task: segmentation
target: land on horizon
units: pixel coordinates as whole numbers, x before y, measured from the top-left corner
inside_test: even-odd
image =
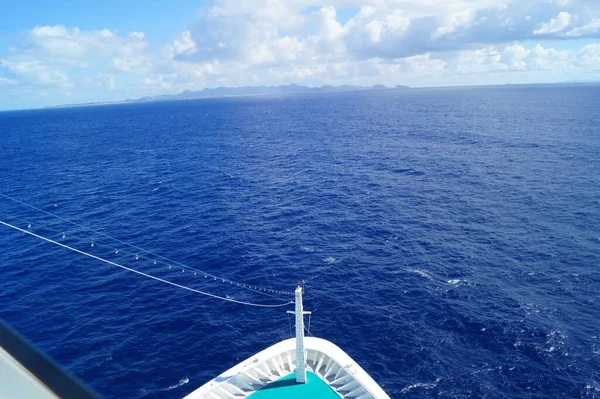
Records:
[[[349,85],[342,85],[338,86],[326,85],[318,87],[312,87],[295,84],[288,85],[268,86],[216,87],[218,88],[207,88],[197,91],[186,90],[177,94],[168,94],[142,97],[137,99],[128,99],[120,101],[95,102],[70,104],[51,106],[43,108],[57,108],[111,104],[134,103],[143,102],[168,101],[234,97],[253,96],[310,94],[340,92],[379,90],[406,89],[411,88],[408,86],[397,85],[393,87],[389,87],[382,85],[365,86]]]
[[[440,89],[463,88],[492,87],[533,86],[558,86],[581,85],[600,85],[598,81],[566,81],[564,82],[538,83],[519,83],[511,84],[460,86],[437,86],[413,87],[402,85],[391,87],[383,85],[364,86],[352,85],[343,85],[337,86],[327,85],[312,87],[295,84],[274,86],[252,86],[207,88],[197,91],[186,90],[177,94],[168,94],[142,97],[137,99],[130,99],[113,101],[63,104],[38,108],[45,109],[78,107],[121,104],[171,101],[235,97],[265,96],[276,95],[294,95],[362,91],[412,89]]]

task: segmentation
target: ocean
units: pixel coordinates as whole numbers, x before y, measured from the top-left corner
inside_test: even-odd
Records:
[[[305,310],[312,310],[310,333],[336,343],[358,362],[393,398],[595,398],[600,394],[600,85],[412,89],[294,96],[248,97],[0,112],[0,219],[70,246],[152,275],[227,298],[262,304],[287,302],[289,295],[249,291],[237,283],[292,292],[298,282],[305,281]],[[211,298],[150,279],[0,226],[0,317],[106,398],[180,398],[244,359],[290,335],[289,307],[258,308]]]

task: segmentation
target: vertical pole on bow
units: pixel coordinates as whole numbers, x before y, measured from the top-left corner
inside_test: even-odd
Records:
[[[302,384],[306,383],[306,369],[304,343],[304,314],[309,314],[312,312],[303,312],[303,304],[302,300],[303,288],[301,283],[299,283],[295,291],[295,311],[289,311],[287,312],[295,314],[296,349],[296,382]]]

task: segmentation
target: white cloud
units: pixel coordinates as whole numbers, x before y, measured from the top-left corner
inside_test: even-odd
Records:
[[[172,57],[182,54],[189,55],[193,54],[197,52],[197,48],[196,43],[192,40],[191,36],[190,31],[186,31],[182,33],[180,38],[173,41],[172,48]]]
[[[529,69],[550,70],[560,71],[569,67],[569,60],[573,53],[569,50],[560,51],[552,48],[545,48],[538,44],[530,52],[526,60],[529,67]]]
[[[600,31],[600,18],[594,18],[586,24],[579,27],[572,29],[564,35],[571,37],[578,37],[596,33]]]
[[[461,12],[450,14],[445,22],[445,25],[438,27],[431,37],[432,39],[436,39],[454,32],[458,29],[462,27],[469,27],[475,16],[475,10],[467,10]]]
[[[127,36],[141,40],[143,40],[145,39],[145,35],[144,32],[141,32],[136,31],[132,32]]]
[[[581,68],[586,71],[600,71],[600,43],[595,43],[593,44],[587,45],[580,50],[577,54],[577,65]]]
[[[341,25],[337,20],[337,14],[334,6],[327,6],[321,8],[319,12],[317,13],[316,24],[319,33],[323,40],[331,42],[340,39],[344,34],[344,29]]]
[[[39,57],[60,62],[67,62],[84,66],[90,64],[99,58],[115,54],[122,55],[129,55],[138,54],[148,48],[143,32],[133,32],[127,36],[123,37],[116,35],[113,31],[106,29],[87,31],[82,31],[77,28],[68,29],[60,25],[55,26],[37,26],[28,33],[29,51]]]
[[[504,50],[502,59],[505,63],[509,69],[516,70],[525,70],[529,67],[526,61],[526,57],[531,53],[524,46],[517,44],[507,46]]]
[[[363,7],[357,15],[348,21],[344,27],[345,34],[344,36],[345,40],[343,44],[351,53],[368,57],[369,55],[378,56],[385,54],[390,56],[394,51],[395,46],[402,43],[408,30],[411,25],[411,19],[401,10],[396,10],[380,11],[372,7]]]
[[[43,27],[36,26],[31,32],[31,36],[44,37],[69,37],[70,35],[68,30],[64,26],[58,25],[56,26],[41,26]]]
[[[39,61],[0,61],[0,65],[8,71],[23,81],[31,82],[39,85],[46,86],[70,87],[71,83],[66,73],[60,69],[43,63]]]
[[[567,28],[571,22],[572,16],[568,13],[563,11],[559,13],[557,17],[551,19],[547,23],[543,23],[540,28],[533,31],[533,35],[545,35],[560,32]]]

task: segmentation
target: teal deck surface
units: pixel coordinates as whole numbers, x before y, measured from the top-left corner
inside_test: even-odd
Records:
[[[248,399],[336,399],[340,398],[337,393],[315,374],[307,371],[307,382],[304,384],[297,384],[295,380],[296,374],[292,373],[269,384],[249,396]]]

